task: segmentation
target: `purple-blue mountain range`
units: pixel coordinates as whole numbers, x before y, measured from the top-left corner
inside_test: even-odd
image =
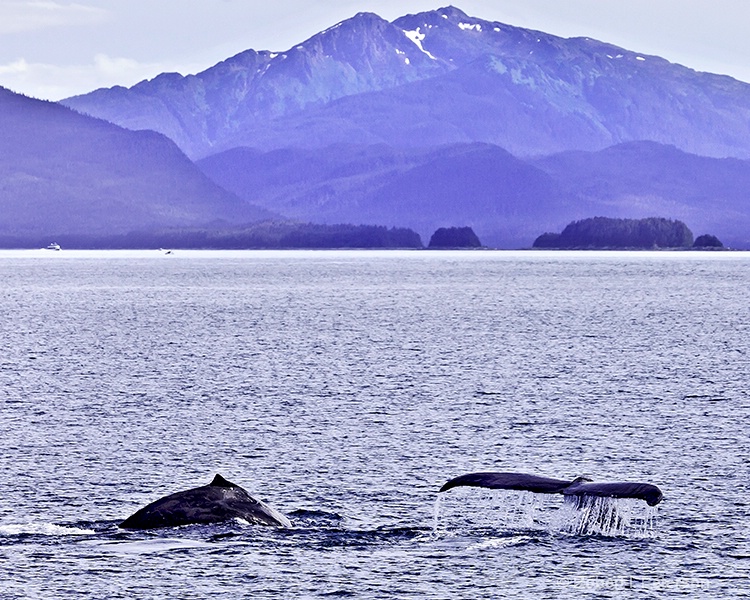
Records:
[[[63,101],[70,107],[133,129],[153,129],[170,137],[194,159],[242,145],[263,150],[291,147],[316,148],[335,143],[380,144],[411,148],[457,143],[483,142],[497,145],[518,156],[549,154],[569,150],[598,150],[622,142],[648,140],[674,145],[684,151],[707,156],[750,158],[750,86],[727,77],[696,72],[654,56],[646,56],[587,38],[568,39],[470,17],[452,6],[430,12],[405,16],[390,23],[371,13],[361,13],[318,34],[283,53],[248,50],[196,75],[164,74],[133,87],[104,89]]]
[[[543,231],[559,231],[571,220],[593,216],[674,218],[685,221],[696,234],[713,233],[731,246],[750,247],[750,210],[746,196],[750,177],[750,85],[722,76],[695,72],[689,68],[586,38],[567,39],[470,17],[454,7],[388,20],[363,12],[282,53],[248,50],[196,75],[164,74],[131,87],[104,89],[65,100],[62,104],[125,129],[156,131],[171,139],[227,195],[205,202],[215,207],[229,201],[232,210],[214,210],[214,217],[232,225],[247,221],[255,207],[291,218],[322,223],[366,223],[413,228],[426,238],[438,227],[471,225],[485,244],[501,247],[527,247]],[[234,216],[236,199],[241,197],[248,212]]]

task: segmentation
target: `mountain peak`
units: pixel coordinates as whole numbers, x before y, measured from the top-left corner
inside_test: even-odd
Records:
[[[448,6],[430,11],[424,11],[419,13],[406,15],[397,19],[394,23],[401,21],[413,21],[415,20],[434,25],[438,24],[442,21],[448,21],[454,24],[467,21],[473,21],[477,20],[469,16],[461,10],[453,6]]]
[[[470,18],[466,13],[454,6],[450,5],[449,6],[443,7],[434,12],[438,13],[442,18],[446,18],[450,20],[466,19]]]
[[[301,44],[302,46],[314,40],[333,36],[337,36],[355,31],[360,31],[372,28],[376,30],[381,30],[389,25],[387,21],[376,14],[371,12],[359,12],[353,16],[338,23],[316,34]]]

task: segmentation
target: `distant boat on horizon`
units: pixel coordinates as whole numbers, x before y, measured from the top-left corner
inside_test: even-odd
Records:
[[[61,246],[57,243],[56,242],[52,242],[45,248],[48,250],[60,251],[61,250]]]

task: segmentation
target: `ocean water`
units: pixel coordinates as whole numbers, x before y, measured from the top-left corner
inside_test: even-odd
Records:
[[[241,598],[619,598],[750,597],[750,385],[750,254],[730,252],[304,252],[92,252],[0,251],[0,598],[204,598],[225,592]],[[218,472],[289,516],[294,528],[283,530],[235,522],[139,532],[119,530],[116,523],[159,496],[208,483]],[[558,496],[459,488],[438,496],[441,483],[466,471],[521,471],[563,479],[585,474],[599,481],[647,481],[660,486],[666,499],[653,510],[638,500],[606,500],[595,510],[613,517],[611,527],[567,507]]]

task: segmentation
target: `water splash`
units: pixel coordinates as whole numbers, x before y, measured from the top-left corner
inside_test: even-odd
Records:
[[[433,535],[454,531],[467,531],[479,528],[501,528],[514,531],[534,529],[555,533],[641,538],[654,536],[656,531],[657,508],[648,506],[640,500],[607,498],[602,497],[572,498],[561,503],[559,496],[546,496],[527,492],[493,491],[478,493],[474,490],[453,490],[450,495],[440,493],[435,502],[433,512]]]
[[[37,535],[48,536],[79,535],[89,535],[97,533],[93,530],[70,526],[63,526],[50,523],[25,523],[21,524],[10,524],[0,525],[0,535],[9,536]]]
[[[210,543],[191,539],[169,538],[157,538],[132,541],[116,541],[96,542],[91,545],[107,552],[126,555],[137,554],[135,555],[166,553],[170,552],[200,549],[212,549],[216,546]]]
[[[518,536],[495,538],[484,540],[468,546],[468,550],[481,550],[501,548],[507,548],[515,546],[520,546],[529,543],[533,543],[535,538],[531,536],[520,535]]]

